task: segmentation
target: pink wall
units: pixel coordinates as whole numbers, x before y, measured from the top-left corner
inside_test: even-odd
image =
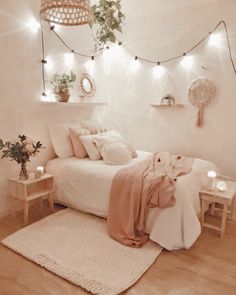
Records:
[[[122,128],[126,135],[137,148],[153,151],[158,150],[167,150],[213,161],[220,167],[222,173],[236,178],[236,156],[235,152],[236,142],[236,119],[235,115],[236,103],[235,95],[236,89],[236,78],[232,70],[224,37],[220,48],[211,49],[206,42],[194,52],[194,68],[185,70],[178,61],[166,64],[166,73],[159,80],[152,75],[152,65],[142,64],[136,72],[132,72],[129,67],[132,58],[125,52],[119,52],[114,49],[95,60],[95,78],[97,86],[96,98],[109,101],[111,105],[106,109],[87,109],[47,106],[40,104],[40,94],[42,89],[40,61],[41,57],[40,34],[31,32],[25,23],[32,17],[37,17],[40,1],[23,0],[19,2],[18,0],[0,1],[0,45],[1,65],[0,91],[1,95],[0,106],[0,138],[13,139],[18,133],[24,133],[44,142],[48,149],[30,163],[31,170],[38,164],[43,164],[52,156],[46,125],[53,121],[72,121],[93,116],[106,118]],[[163,0],[143,2],[131,0],[123,2],[126,18],[123,39],[125,46],[136,55],[159,61],[183,53],[186,49],[190,48],[222,19],[227,22],[231,41],[234,59],[236,60],[236,4],[234,0],[190,0],[168,1]],[[191,81],[200,77],[206,77],[214,80],[217,85],[218,93],[215,103],[205,111],[205,128],[195,129],[196,109],[187,102],[187,92]],[[70,30],[64,28],[61,33],[73,47],[85,53],[93,54],[93,42],[88,26]],[[65,50],[50,31],[46,29],[46,54],[53,62],[53,68],[47,72],[47,80],[54,71],[63,69],[63,54]],[[18,174],[18,166],[14,163],[5,160],[0,162],[0,214],[9,209],[9,201],[6,194],[7,178]],[[150,107],[150,103],[157,101],[166,93],[172,93],[178,102],[186,104],[185,108],[177,110],[158,111]],[[73,68],[76,73],[80,72],[86,59],[77,57]],[[72,96],[76,100],[78,93],[76,86]]]

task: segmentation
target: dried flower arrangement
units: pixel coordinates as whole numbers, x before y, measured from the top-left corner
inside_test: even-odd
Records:
[[[13,143],[12,144],[9,140],[4,143],[2,139],[0,139],[0,151],[2,151],[2,159],[6,158],[10,158],[12,160],[10,161],[15,161],[19,164],[21,164],[20,180],[21,179],[28,179],[29,176],[26,167],[26,163],[30,161],[30,157],[36,156],[40,151],[41,148],[43,148],[41,142],[39,141],[35,142],[30,138],[24,135],[18,135],[19,140]]]

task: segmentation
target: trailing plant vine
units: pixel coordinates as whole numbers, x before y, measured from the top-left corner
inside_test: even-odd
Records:
[[[122,33],[122,26],[124,22],[125,18],[124,14],[121,10],[121,0],[111,1],[113,0],[99,0],[99,3],[92,6],[92,10],[94,17],[93,23],[90,24],[91,29],[93,26],[93,24],[97,24],[99,26],[96,32],[96,43],[95,47],[97,51],[101,50],[110,42],[114,43],[118,40],[116,35],[118,32]]]

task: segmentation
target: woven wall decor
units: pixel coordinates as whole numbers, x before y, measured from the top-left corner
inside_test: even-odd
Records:
[[[196,123],[196,127],[199,127],[198,128],[203,126],[203,113],[205,108],[211,103],[212,103],[215,98],[216,94],[216,87],[213,81],[211,81],[207,79],[198,79],[194,81],[193,81],[189,89],[188,97],[190,102],[195,106],[198,108],[198,113]]]
[[[90,23],[93,19],[93,15],[91,9],[89,0],[41,0],[41,7],[40,14],[41,18],[48,22],[62,25],[71,26],[81,25]]]

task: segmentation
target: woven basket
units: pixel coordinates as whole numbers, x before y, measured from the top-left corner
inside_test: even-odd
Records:
[[[40,12],[41,18],[48,22],[62,25],[71,26],[86,24],[90,23],[93,19],[93,15],[91,9],[89,0],[41,0],[41,8]]]

